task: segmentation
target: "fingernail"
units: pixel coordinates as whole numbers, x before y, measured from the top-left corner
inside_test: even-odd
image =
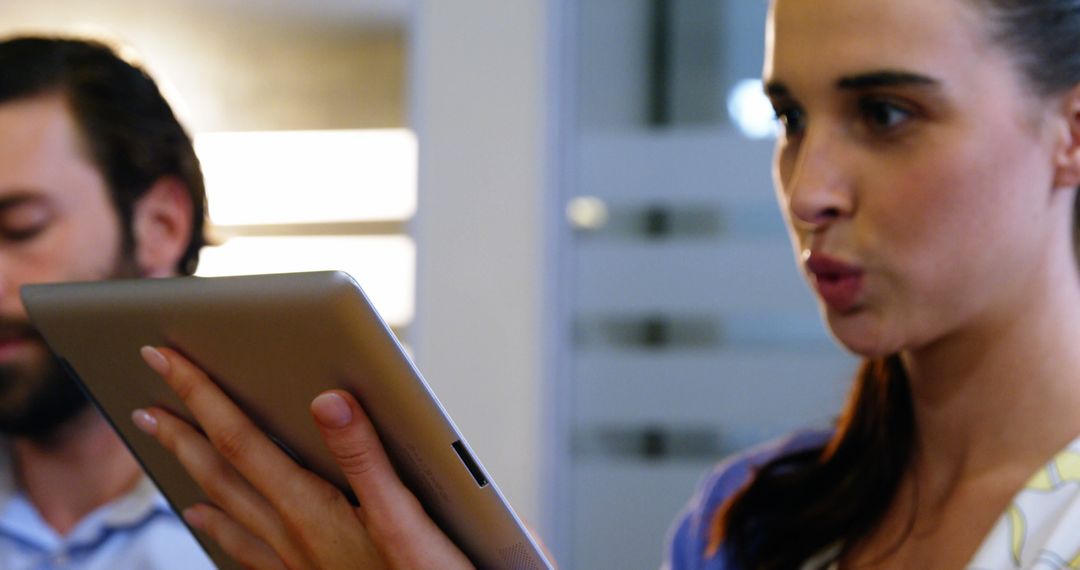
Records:
[[[326,427],[333,428],[340,428],[349,424],[352,419],[352,412],[348,404],[340,395],[331,392],[319,395],[312,402],[311,407],[316,420]]]
[[[156,418],[143,409],[136,409],[132,414],[133,423],[143,432],[151,436],[156,435],[158,426]]]
[[[140,354],[149,367],[162,376],[168,375],[170,368],[169,362],[162,353],[152,346],[143,346],[140,350]]]
[[[181,512],[184,519],[189,525],[198,530],[205,530],[205,519],[200,510],[196,507],[190,507]]]

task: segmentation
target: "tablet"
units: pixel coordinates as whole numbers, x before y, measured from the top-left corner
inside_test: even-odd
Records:
[[[342,271],[208,278],[190,277],[28,285],[22,288],[22,299],[33,325],[126,442],[143,467],[177,511],[208,498],[167,450],[138,430],[129,419],[132,410],[156,404],[192,421],[183,404],[142,360],[138,348],[148,345],[173,347],[203,368],[250,417],[297,462],[351,494],[345,479],[323,443],[309,411],[309,402],[324,389],[341,388],[355,395],[371,419],[399,475],[436,522],[479,568],[538,570],[552,567],[477,459],[412,362],[352,277]],[[195,533],[212,559],[222,569],[240,568],[211,541]]]

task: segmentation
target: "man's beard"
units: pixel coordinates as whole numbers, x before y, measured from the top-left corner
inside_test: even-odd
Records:
[[[69,377],[58,360],[46,350],[36,365],[0,364],[0,433],[11,436],[38,440],[46,438],[89,406],[89,401],[77,383]],[[32,334],[38,343],[44,344],[37,335]]]
[[[37,440],[46,440],[64,425],[89,407],[90,401],[76,380],[70,377],[59,360],[49,350],[44,340],[25,318],[0,317],[0,335],[22,339],[41,350],[34,350],[34,358],[0,364],[0,434]],[[129,247],[125,248],[102,278],[117,279],[137,277],[139,273]]]

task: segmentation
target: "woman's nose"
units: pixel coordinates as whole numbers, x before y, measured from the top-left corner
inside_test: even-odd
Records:
[[[853,189],[850,157],[846,156],[837,135],[832,135],[826,131],[812,132],[808,130],[786,173],[781,165],[781,181],[792,221],[797,225],[815,232],[838,219],[850,216],[854,208],[855,198]]]

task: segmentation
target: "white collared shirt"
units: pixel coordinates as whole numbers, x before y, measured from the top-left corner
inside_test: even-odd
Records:
[[[144,476],[131,492],[89,513],[66,535],[60,535],[43,520],[26,495],[16,485],[7,448],[0,451],[0,570],[214,570],[214,565],[150,480]]]

